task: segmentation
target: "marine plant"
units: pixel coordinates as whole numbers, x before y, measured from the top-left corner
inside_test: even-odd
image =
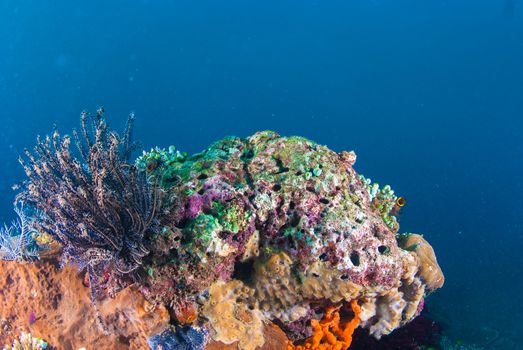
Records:
[[[141,265],[143,257],[149,253],[143,242],[145,231],[154,229],[159,211],[159,193],[154,185],[149,183],[146,175],[129,162],[129,157],[136,144],[132,142],[133,115],[129,116],[123,137],[109,130],[103,115],[103,109],[99,109],[94,116],[84,111],[81,115],[81,131],[73,131],[74,140],[78,149],[79,157],[75,156],[70,149],[71,138],[67,135],[62,137],[56,129],[51,137],[39,138],[33,152],[26,151],[26,160],[19,158],[28,178],[24,191],[17,196],[17,200],[26,202],[38,210],[40,214],[33,223],[35,229],[51,236],[62,245],[62,263],[72,262],[87,270],[88,281],[93,299],[104,291],[113,292],[127,280],[137,277],[134,273]]]
[[[24,261],[38,259],[38,247],[33,238],[33,234],[36,234],[31,227],[29,219],[24,211],[24,207],[23,203],[21,203],[13,208],[19,219],[14,220],[10,226],[4,225],[4,228],[0,227],[0,260],[15,261]]]

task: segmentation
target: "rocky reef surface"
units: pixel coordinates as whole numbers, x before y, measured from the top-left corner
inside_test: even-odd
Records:
[[[27,219],[34,242],[25,242],[33,256],[36,248],[41,251],[41,261],[35,264],[12,262],[2,265],[2,318],[8,325],[1,335],[11,336],[11,330],[29,329],[59,348],[115,346],[119,343],[131,348],[178,349],[300,349],[346,349],[350,347],[354,330],[358,327],[377,339],[410,322],[422,311],[425,297],[443,285],[444,279],[431,246],[420,234],[400,233],[397,215],[405,201],[388,186],[381,187],[354,171],[355,152],[337,152],[301,137],[282,137],[275,132],[263,131],[244,139],[231,137],[220,140],[201,153],[188,155],[174,149],[152,149],[133,161],[129,161],[131,126],[122,138],[108,131],[101,110],[95,116],[82,115],[82,132],[73,134],[83,159],[76,158],[69,150],[70,139],[57,134],[40,142],[23,163],[29,179],[17,200],[31,210]],[[12,294],[29,301],[42,296],[55,301],[52,310],[14,308]],[[22,272],[29,276],[27,290],[13,276]],[[19,315],[37,314],[37,320],[23,322]],[[52,259],[59,259],[66,267],[60,271]],[[26,260],[23,250],[11,260]],[[91,324],[79,321],[88,313]]]

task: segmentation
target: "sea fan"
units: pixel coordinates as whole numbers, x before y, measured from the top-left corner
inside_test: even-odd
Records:
[[[99,109],[94,116],[82,112],[80,133],[75,130],[73,136],[82,159],[75,158],[69,148],[71,138],[67,136],[61,137],[56,129],[53,136],[39,139],[33,153],[25,151],[28,161],[20,160],[29,179],[24,190],[17,198],[34,206],[40,213],[34,225],[37,230],[50,235],[63,246],[63,263],[71,262],[87,269],[93,299],[107,291],[112,292],[124,284],[124,280],[132,279],[133,273],[141,264],[142,258],[149,253],[143,242],[144,233],[155,226],[159,203],[157,187],[147,182],[146,174],[127,162],[135,143],[130,142],[134,116],[130,115],[123,139],[109,130],[103,116],[103,109]]]
[[[18,217],[10,226],[4,225],[4,227],[0,229],[0,259],[10,261],[24,261],[38,259],[38,249],[33,239],[33,232],[29,221],[24,210],[23,203],[21,203],[17,206],[14,209]]]

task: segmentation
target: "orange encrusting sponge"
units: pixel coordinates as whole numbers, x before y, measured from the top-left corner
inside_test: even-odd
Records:
[[[287,349],[290,350],[346,350],[350,347],[354,330],[359,325],[361,309],[355,300],[351,300],[351,307],[354,313],[354,318],[340,326],[340,317],[339,310],[340,306],[327,308],[325,316],[321,321],[315,320],[311,320],[311,325],[313,329],[314,333],[303,345],[295,345],[289,342]]]

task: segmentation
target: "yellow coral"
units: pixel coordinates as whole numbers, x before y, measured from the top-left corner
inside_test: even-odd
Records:
[[[293,322],[306,315],[309,309],[309,299],[328,299],[330,303],[337,303],[358,298],[362,287],[349,280],[341,279],[344,273],[335,268],[329,266],[327,262],[318,261],[311,264],[307,272],[299,279],[291,273],[293,261],[286,253],[280,252],[272,255],[266,262],[258,261],[255,265],[255,279],[256,296],[259,301],[262,310],[270,319],[277,318],[284,322]]]
[[[265,319],[260,311],[254,305],[250,305],[249,301],[254,293],[254,290],[245,285],[240,280],[234,280],[227,282],[219,280],[212,285],[209,290],[209,298],[202,308],[202,315],[208,319],[213,331],[211,335],[212,339],[227,344],[231,344],[238,342],[237,347],[241,350],[253,350],[264,345],[265,341],[263,333],[264,323]]]
[[[359,324],[361,309],[356,300],[351,300],[351,307],[354,313],[354,317],[348,322],[341,326],[340,321],[339,307],[331,307],[326,310],[325,316],[321,321],[311,320],[311,325],[313,329],[314,333],[303,345],[295,345],[291,343],[288,344],[288,350],[347,350],[350,346],[352,342],[352,336],[355,329]]]

